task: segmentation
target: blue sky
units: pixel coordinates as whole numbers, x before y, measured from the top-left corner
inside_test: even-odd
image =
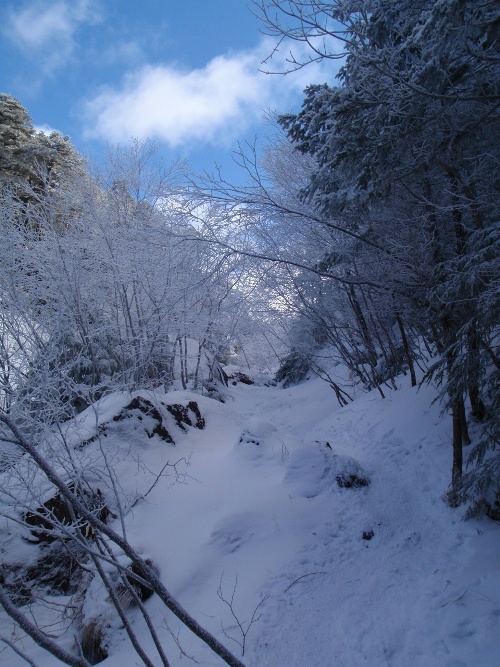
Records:
[[[55,129],[70,136],[75,146],[86,155],[97,157],[107,143],[125,143],[132,137],[157,139],[165,143],[168,158],[186,158],[196,171],[211,170],[215,161],[230,169],[230,155],[239,142],[265,136],[266,127],[262,119],[267,109],[282,112],[299,109],[303,88],[309,83],[333,81],[335,62],[312,65],[287,77],[259,73],[262,61],[272,50],[275,40],[261,33],[262,25],[252,14],[246,0],[3,0],[0,11],[0,91],[13,95],[27,108],[36,126]],[[273,69],[283,69],[289,46],[283,45],[274,58]],[[293,45],[296,53],[301,45]]]

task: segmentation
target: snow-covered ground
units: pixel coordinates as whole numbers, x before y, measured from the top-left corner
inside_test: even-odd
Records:
[[[225,404],[182,391],[167,395],[169,403],[196,400],[207,423],[204,430],[188,427],[187,433],[177,432],[175,448],[155,436],[136,446],[133,434],[121,432],[134,451],[132,458],[116,460],[122,486],[137,497],[151,488],[151,480],[165,463],[185,459],[178,467],[188,475],[172,486],[173,477],[161,477],[144,499],[134,504],[127,517],[127,536],[132,545],[155,562],[163,581],[184,607],[240,657],[245,643],[244,663],[250,667],[495,667],[500,664],[500,526],[489,519],[462,521],[462,509],[452,509],[442,500],[451,475],[450,421],[439,416],[439,406],[430,406],[436,392],[426,385],[417,392],[404,377],[400,388],[383,399],[375,392],[364,394],[342,409],[327,384],[317,378],[288,389],[240,385],[228,388]],[[159,629],[172,667],[192,664],[189,655],[203,666],[223,665],[222,661],[177,622],[154,595],[146,604]],[[132,667],[142,664],[119,629],[114,635],[109,656],[102,667]],[[41,667],[54,667],[62,663],[24,642],[31,658]],[[26,664],[7,647],[0,652],[0,666],[18,667]],[[106,408],[111,416],[131,398],[121,396]],[[233,610],[247,632],[245,642],[226,601],[233,599]],[[369,485],[345,487],[338,484],[359,479],[370,481]],[[131,608],[130,619],[139,624],[137,613]],[[63,640],[68,648],[73,640],[68,634]]]

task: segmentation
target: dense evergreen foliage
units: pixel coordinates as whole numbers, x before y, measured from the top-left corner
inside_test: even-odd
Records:
[[[442,2],[391,2],[376,0],[353,2],[260,2],[269,28],[281,35],[308,42],[323,37],[322,50],[311,53],[314,59],[332,57],[333,43],[342,34],[347,55],[336,85],[314,85],[307,88],[301,112],[279,118],[297,149],[316,158],[316,166],[301,196],[328,221],[333,220],[357,239],[356,248],[341,256],[334,247],[324,252],[322,269],[341,271],[371,286],[349,288],[353,309],[367,344],[368,320],[373,315],[373,299],[377,299],[376,316],[392,308],[394,321],[406,323],[435,347],[436,361],[428,373],[443,383],[444,405],[453,412],[453,483],[456,494],[462,489],[462,444],[469,444],[464,403],[467,397],[473,419],[483,423],[486,437],[471,455],[478,464],[484,463],[485,446],[497,451],[499,439],[498,274],[499,263],[498,174],[500,127],[499,102],[499,18],[496,3],[461,0]],[[490,458],[482,470],[496,489],[500,470]]]

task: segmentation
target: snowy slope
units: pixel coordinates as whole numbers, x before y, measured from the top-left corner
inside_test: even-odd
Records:
[[[487,519],[462,522],[462,511],[450,509],[441,499],[450,479],[451,451],[448,420],[441,419],[438,406],[430,407],[435,392],[426,386],[418,392],[405,386],[383,399],[372,392],[341,409],[327,384],[317,379],[289,389],[239,385],[228,390],[225,404],[184,392],[167,394],[169,403],[196,399],[207,424],[204,430],[192,428],[176,434],[175,448],[156,437],[139,446],[129,434],[129,446],[147,463],[143,467],[117,461],[122,484],[140,494],[151,487],[151,474],[160,471],[166,461],[186,460],[178,467],[188,475],[172,486],[172,477],[161,478],[144,500],[135,503],[127,517],[128,541],[155,562],[167,587],[198,620],[240,656],[243,636],[223,599],[233,598],[233,609],[247,634],[243,661],[250,667],[386,667],[496,667],[500,661],[500,526]],[[224,664],[185,629],[153,597],[146,604],[157,623],[172,667],[192,663],[182,651],[205,667]],[[141,664],[118,629],[103,667],[131,667]],[[39,667],[54,667],[60,663],[24,642]],[[0,653],[0,665],[17,667],[25,663],[8,649]],[[341,487],[338,480],[369,480],[369,486]],[[109,416],[127,400],[123,396],[107,407]],[[67,648],[73,643],[70,632],[63,639]],[[259,604],[252,627],[247,624]],[[133,608],[129,617],[139,623]]]

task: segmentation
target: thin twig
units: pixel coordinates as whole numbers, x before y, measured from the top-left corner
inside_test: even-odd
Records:
[[[177,635],[173,632],[167,622],[164,618],[165,627],[171,636],[174,642],[178,648],[180,652],[180,657],[184,656],[185,657],[197,664],[199,664],[197,660],[192,656],[188,655],[182,646],[179,639],[180,629],[178,630]]]
[[[325,575],[329,573],[325,571],[319,571],[317,572],[313,572],[305,574],[299,577],[295,580],[286,588],[284,592],[286,593],[290,588],[301,580],[307,577],[315,575],[323,574]]]
[[[238,580],[237,574],[235,577],[235,581],[230,600],[225,598],[222,591],[222,585],[224,573],[222,573],[219,588],[217,592],[218,597],[228,606],[232,615],[241,634],[241,640],[229,634],[221,622],[222,630],[225,636],[238,644],[242,650],[242,656],[244,656],[247,636],[253,624],[259,621],[263,614],[260,614],[256,619],[256,614],[261,605],[270,597],[268,595],[264,596],[254,609],[250,621],[240,621],[234,610],[234,598],[236,593]],[[245,630],[244,625],[248,625]]]

